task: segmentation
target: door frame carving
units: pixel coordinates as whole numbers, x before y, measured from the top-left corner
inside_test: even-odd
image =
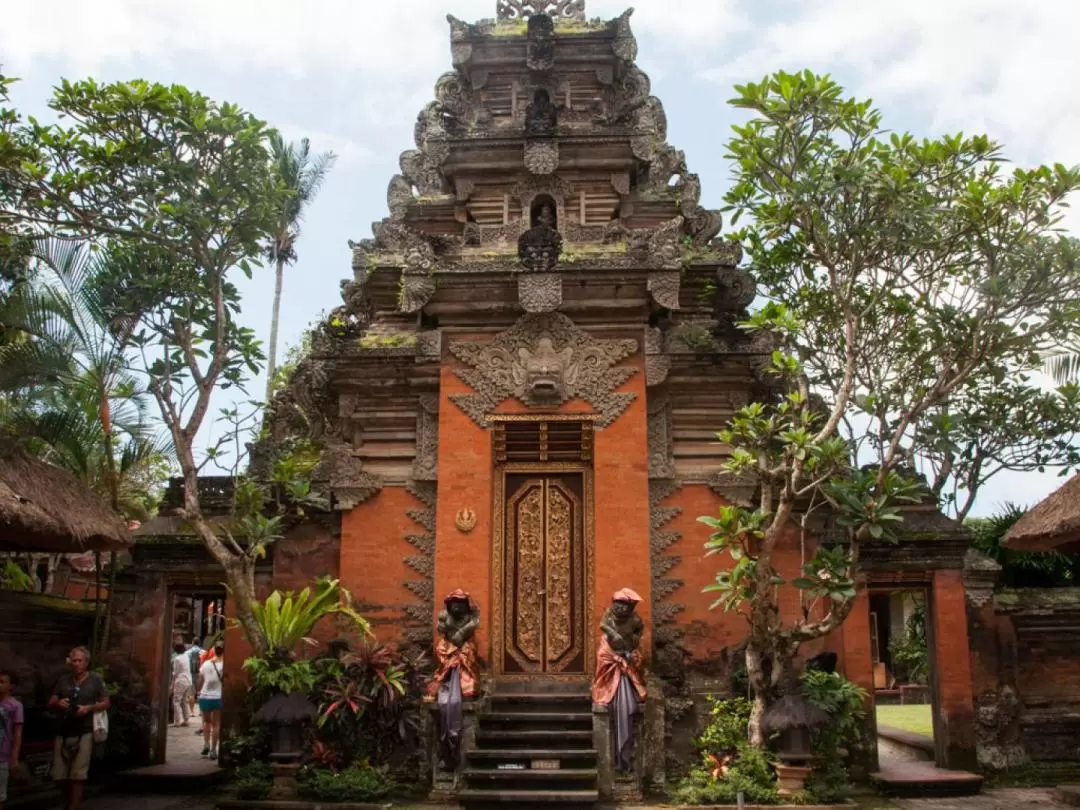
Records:
[[[528,680],[591,681],[595,663],[596,632],[594,611],[595,597],[594,530],[595,518],[593,488],[593,470],[591,464],[580,462],[517,462],[496,464],[493,477],[492,526],[492,669],[495,677],[506,680]],[[544,474],[577,473],[582,475],[583,527],[585,586],[585,624],[584,645],[585,673],[506,673],[502,672],[505,632],[504,602],[506,478],[507,474]]]

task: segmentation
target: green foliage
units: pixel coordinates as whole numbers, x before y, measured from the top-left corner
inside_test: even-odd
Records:
[[[929,671],[929,657],[926,633],[926,607],[924,602],[919,602],[906,622],[904,636],[897,638],[893,638],[890,643],[890,650],[894,667],[907,682],[924,685],[928,683]]]
[[[269,796],[272,785],[273,777],[269,765],[263,762],[250,762],[238,768],[232,775],[230,787],[238,800],[259,801],[266,800]]]
[[[723,701],[711,697],[710,721],[695,742],[695,749],[700,753],[700,763],[678,785],[674,792],[675,801],[682,804],[735,804],[740,791],[747,803],[774,804],[779,801],[767,751],[749,745],[747,733],[752,704],[742,697]]]
[[[366,620],[352,609],[350,592],[340,586],[340,581],[326,577],[317,579],[314,590],[308,586],[298,593],[275,591],[261,603],[255,602],[251,607],[262,637],[258,640],[264,649],[289,653],[294,652],[302,643],[314,646],[315,642],[309,636],[318,623],[327,617],[336,615],[349,619],[356,629],[365,634],[370,634],[370,628]]]
[[[809,701],[822,710],[829,718],[828,722],[814,730],[813,737],[814,760],[812,777],[807,784],[807,791],[818,802],[827,803],[845,801],[851,788],[845,765],[845,754],[861,745],[863,724],[866,718],[865,705],[867,692],[836,673],[807,671],[802,678],[803,690]]]
[[[8,559],[3,562],[3,567],[0,573],[0,589],[26,592],[35,590],[35,583],[33,578],[27,574],[25,570],[13,560]]]
[[[319,662],[322,679],[311,700],[319,706],[318,739],[330,749],[338,760],[358,756],[377,764],[387,763],[395,753],[413,748],[421,727],[422,698],[427,680],[427,659],[422,655],[404,655],[395,649],[374,643],[362,643],[356,651],[347,654],[339,660],[323,660]]]
[[[267,697],[276,693],[288,694],[298,692],[306,694],[313,689],[317,681],[317,677],[310,661],[305,659],[293,660],[289,657],[272,655],[265,657],[250,657],[244,661],[244,669],[250,674],[253,690],[259,694]]]
[[[390,794],[396,785],[385,768],[375,768],[365,765],[355,765],[337,772],[331,770],[310,768],[304,769],[299,779],[299,792],[302,799],[326,802],[373,802],[384,798]]]
[[[972,547],[1002,565],[1000,580],[1003,587],[1075,587],[1080,581],[1080,554],[1053,552],[1024,552],[1002,548],[1001,544],[1009,530],[1024,514],[1026,510],[1007,502],[998,512],[988,518],[968,519],[964,525],[972,531]]]

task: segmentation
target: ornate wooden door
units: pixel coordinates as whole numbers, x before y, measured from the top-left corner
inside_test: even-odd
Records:
[[[586,508],[582,473],[508,474],[505,480],[503,548],[503,634],[501,670],[506,674],[581,674],[585,672],[586,598],[586,547],[584,533],[584,512]]]

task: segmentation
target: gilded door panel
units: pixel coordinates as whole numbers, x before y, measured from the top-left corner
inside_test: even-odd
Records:
[[[586,605],[583,481],[580,473],[562,473],[539,475],[506,475],[503,549],[504,569],[504,615],[502,668],[505,673],[550,673],[577,674],[585,672],[584,646]]]

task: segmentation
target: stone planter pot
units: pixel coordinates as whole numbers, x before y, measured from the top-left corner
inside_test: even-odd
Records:
[[[791,796],[804,790],[806,781],[811,773],[812,768],[778,763],[774,766],[776,771],[778,786],[778,792],[780,796],[785,797]]]

